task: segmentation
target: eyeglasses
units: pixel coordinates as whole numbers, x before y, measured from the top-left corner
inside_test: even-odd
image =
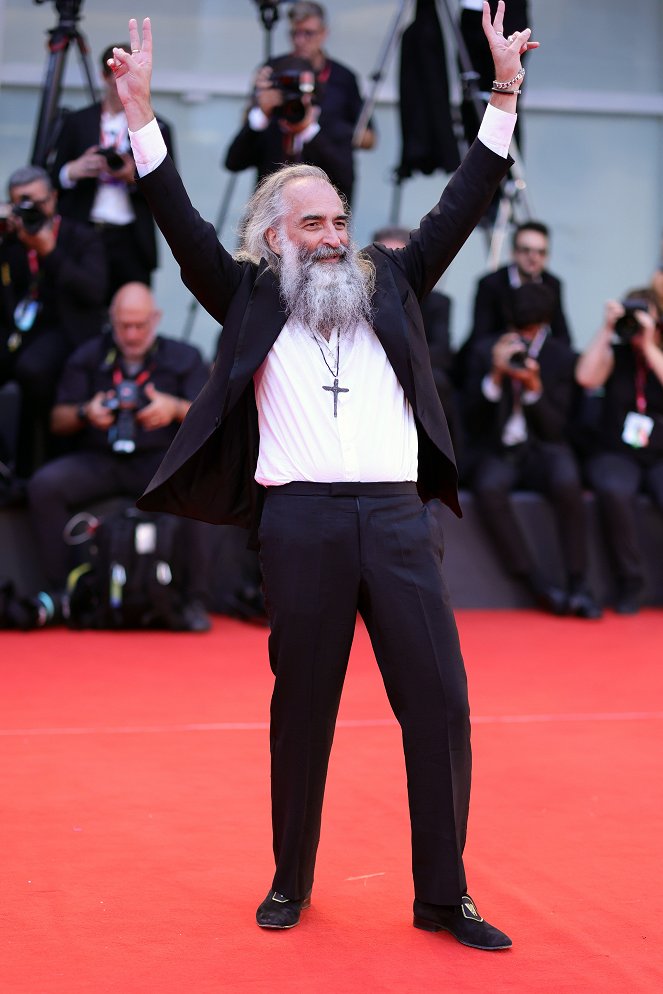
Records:
[[[302,37],[308,40],[311,40],[316,37],[320,33],[320,29],[313,29],[295,28],[290,31],[291,38]]]
[[[548,254],[548,248],[540,248],[532,246],[520,245],[515,246],[515,251],[521,253],[534,254],[543,257]]]

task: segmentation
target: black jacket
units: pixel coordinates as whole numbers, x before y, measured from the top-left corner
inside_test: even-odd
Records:
[[[509,330],[513,320],[513,295],[514,291],[509,279],[509,267],[505,266],[485,276],[479,281],[475,298],[473,327],[470,338],[472,345],[484,337],[494,338]],[[570,344],[570,335],[562,304],[562,286],[559,278],[544,270],[541,276],[542,282],[551,288],[555,294],[556,302],[554,313],[550,323],[551,333],[554,338]]]
[[[287,318],[281,304],[277,279],[265,264],[237,263],[219,243],[212,225],[203,221],[193,207],[169,158],[140,182],[157,221],[181,267],[183,282],[224,329],[211,378],[193,405],[155,477],[139,502],[141,508],[169,511],[217,523],[231,523],[256,528],[260,513],[263,492],[254,479],[259,446],[258,419],[252,377],[271,349]],[[419,489],[423,499],[439,497],[459,514],[455,461],[447,425],[433,379],[419,302],[434,286],[480,219],[509,163],[477,142],[443,193],[440,203],[424,218],[406,248],[394,251],[375,244],[366,249],[376,268],[373,326],[415,415],[419,441]]]

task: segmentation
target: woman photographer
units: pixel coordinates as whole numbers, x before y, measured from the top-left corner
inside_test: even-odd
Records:
[[[606,531],[606,538],[615,562],[617,573],[616,612],[624,614],[636,614],[644,582],[642,558],[638,537],[635,498],[639,492],[647,492],[663,511],[663,362],[661,314],[652,289],[632,290],[622,302],[610,301],[606,304],[603,324],[577,364],[576,377],[580,387],[603,392],[601,417],[593,452],[586,465],[589,482],[598,500]]]

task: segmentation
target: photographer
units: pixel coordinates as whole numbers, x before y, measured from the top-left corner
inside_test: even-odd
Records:
[[[641,551],[638,543],[635,497],[641,491],[648,492],[659,508],[663,509],[663,361],[661,315],[654,292],[648,288],[629,292],[623,302],[607,301],[603,325],[577,363],[576,379],[584,389],[603,390],[602,414],[592,454],[586,464],[587,477],[597,497],[605,525],[606,539],[612,552],[617,572],[617,597],[614,610],[623,614],[636,614],[644,581]]]
[[[155,472],[194,399],[207,381],[208,371],[197,348],[156,334],[161,315],[148,288],[139,283],[127,284],[116,293],[111,305],[112,334],[99,336],[73,353],[65,368],[51,416],[51,428],[57,435],[78,436],[78,451],[55,460],[42,467],[29,482],[28,491],[31,517],[51,594],[63,592],[68,570],[68,551],[61,535],[74,507],[111,496],[126,496],[136,499]],[[187,521],[185,546],[190,552],[191,629],[204,630],[210,626],[201,604],[205,596],[207,550],[199,524]],[[122,395],[130,398],[125,408],[117,404]]]
[[[60,201],[63,215],[94,226],[103,239],[109,266],[108,302],[116,290],[127,282],[138,281],[150,286],[152,273],[157,265],[157,249],[155,227],[150,210],[135,181],[135,167],[129,140],[125,112],[118,97],[114,77],[106,65],[114,46],[109,46],[101,56],[102,101],[66,115],[51,156],[53,178],[61,190]],[[171,129],[167,123],[158,118],[158,123],[169,151],[173,155]]]
[[[527,588],[541,606],[556,614],[592,619],[601,617],[601,611],[586,587],[587,545],[581,481],[575,458],[564,437],[573,394],[575,357],[569,346],[550,335],[550,322],[556,301],[553,292],[543,284],[528,283],[513,292],[513,328],[497,339],[480,341],[472,354],[467,389],[467,436],[471,447],[470,480],[485,525],[508,572]],[[567,579],[566,590],[552,585],[534,561],[508,495],[518,487],[544,492],[553,504]]]
[[[255,166],[258,181],[285,163],[303,162],[321,167],[350,204],[354,185],[353,133],[362,108],[362,101],[354,72],[329,58],[322,49],[327,36],[326,12],[319,3],[299,2],[293,4],[288,14],[291,23],[292,53],[273,60],[258,71],[254,87],[254,100],[243,127],[233,140],[226,154],[226,167],[234,173]],[[360,148],[373,148],[375,133],[369,126],[363,135]]]
[[[27,166],[14,171],[8,181],[9,205],[5,208],[4,231],[0,238],[0,384],[16,380],[22,391],[22,408],[20,420],[18,472],[26,477],[31,472],[45,442],[42,437],[59,375],[66,359],[73,349],[101,331],[107,275],[103,246],[97,233],[58,214],[58,200],[47,172],[39,167]]]

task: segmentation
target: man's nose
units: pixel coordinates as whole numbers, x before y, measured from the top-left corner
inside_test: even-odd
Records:
[[[323,233],[322,243],[332,247],[337,248],[342,244],[341,231],[340,233],[332,223],[326,227]]]

